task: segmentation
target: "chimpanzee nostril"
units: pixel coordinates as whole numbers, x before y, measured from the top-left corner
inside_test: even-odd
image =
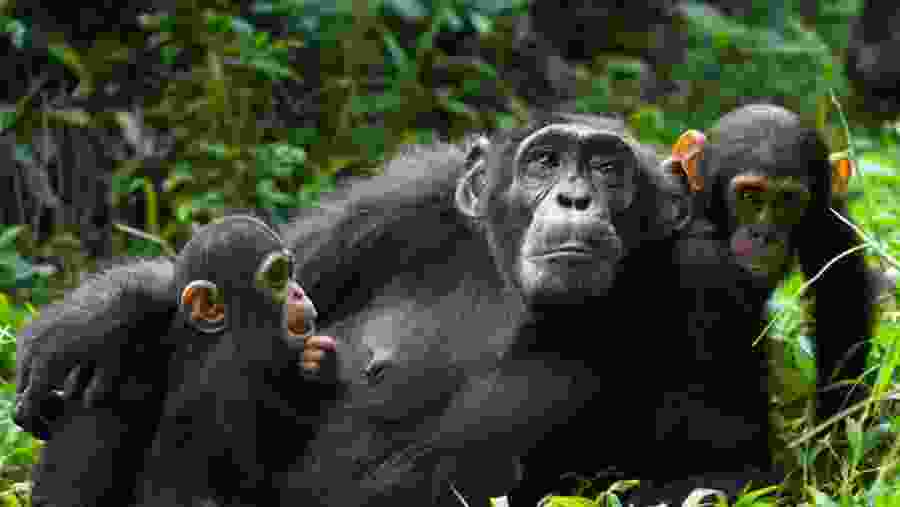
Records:
[[[580,211],[584,211],[589,207],[591,200],[588,196],[574,199],[574,206],[576,210]]]

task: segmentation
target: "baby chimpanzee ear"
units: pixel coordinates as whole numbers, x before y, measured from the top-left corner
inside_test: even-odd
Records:
[[[833,198],[845,198],[848,192],[850,179],[855,173],[855,164],[849,157],[847,152],[834,153],[829,156],[829,160],[832,169],[831,182]]]
[[[200,332],[210,334],[222,331],[225,327],[225,306],[222,302],[222,293],[215,284],[206,280],[194,280],[183,289],[180,298],[180,308],[187,322]]]
[[[486,156],[490,147],[490,142],[487,138],[482,136],[476,140],[466,157],[466,173],[458,183],[455,197],[458,210],[469,217],[476,218],[480,216],[479,206],[484,188]]]
[[[696,130],[686,130],[679,138],[673,146],[671,157],[663,163],[669,166],[670,171],[685,177],[692,192],[700,192],[703,188],[703,181],[701,176],[698,171],[698,163],[701,158],[706,139],[704,134]]]

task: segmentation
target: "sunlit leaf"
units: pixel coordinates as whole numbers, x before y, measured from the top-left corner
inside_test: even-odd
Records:
[[[571,496],[552,496],[542,504],[545,507],[599,507],[598,503],[588,498]]]
[[[14,242],[21,232],[25,229],[25,225],[17,225],[19,226],[14,226],[3,229],[0,233],[0,249],[6,249],[14,246]]]

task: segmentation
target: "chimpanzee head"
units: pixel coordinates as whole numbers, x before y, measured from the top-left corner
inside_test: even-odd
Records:
[[[815,221],[825,217],[829,220],[828,208],[832,199],[832,185],[841,189],[848,176],[846,159],[834,160],[834,169],[830,163],[827,148],[814,129],[803,126],[798,116],[780,107],[766,104],[756,104],[740,108],[724,116],[709,133],[710,144],[703,148],[698,171],[702,213],[714,223],[718,231],[728,243],[735,262],[760,282],[770,285],[778,283],[792,266],[798,244],[798,234],[816,231]]]
[[[659,161],[625,133],[622,123],[610,118],[568,114],[555,114],[541,119],[529,127],[498,136],[490,142],[483,139],[472,148],[468,159],[469,169],[457,187],[457,206],[465,214],[483,220],[498,267],[511,285],[519,289],[531,305],[575,303],[608,293],[624,258],[643,241],[663,238],[686,221],[687,211],[675,180],[660,169]]]
[[[310,334],[316,314],[315,309],[293,277],[293,256],[276,233],[257,217],[236,215],[217,220],[200,229],[184,247],[176,264],[175,278],[179,293],[179,302],[185,322],[199,332],[207,334],[245,330],[265,336],[266,331],[281,333],[287,343],[300,343]]]

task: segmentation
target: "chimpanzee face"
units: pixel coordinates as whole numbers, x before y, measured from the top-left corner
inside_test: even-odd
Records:
[[[309,335],[314,331],[314,324],[317,313],[314,306],[303,290],[293,277],[294,269],[294,261],[293,254],[287,249],[272,252],[266,256],[258,268],[255,279],[257,288],[262,292],[263,296],[271,299],[273,303],[283,305],[285,322],[284,326],[291,342],[301,343]]]
[[[482,162],[476,162],[457,194],[462,209],[476,216],[486,215],[490,240],[504,270],[528,300],[534,303],[578,303],[587,297],[604,295],[612,285],[618,264],[625,255],[628,244],[618,220],[635,202],[638,188],[639,160],[629,143],[618,133],[579,123],[554,123],[538,129],[528,135],[502,161],[489,158]],[[474,183],[471,174],[480,170],[487,172],[487,184]],[[485,168],[491,161],[505,167]]]
[[[280,237],[260,220],[247,216],[230,216],[210,224],[201,229],[183,250],[180,265],[183,276],[190,280],[181,292],[181,304],[188,323],[200,332],[211,333],[248,327],[255,328],[260,332],[276,323],[267,321],[281,317],[281,327],[289,343],[301,343],[312,331],[317,311],[293,277],[293,254],[284,247]]]
[[[782,278],[791,265],[794,253],[793,232],[803,219],[811,199],[810,185],[799,176],[768,176],[762,172],[746,171],[732,178],[727,189],[727,201],[731,223],[730,250],[736,262],[755,277],[769,281]]]
[[[521,286],[527,296],[553,295],[554,299],[560,295],[573,292],[602,293],[612,284],[616,265],[624,255],[623,242],[613,224],[613,216],[628,209],[634,199],[637,158],[619,136],[578,125],[551,125],[536,132],[522,142],[514,159],[514,178],[507,197],[523,210],[531,210],[531,222],[523,234],[517,268]]]

